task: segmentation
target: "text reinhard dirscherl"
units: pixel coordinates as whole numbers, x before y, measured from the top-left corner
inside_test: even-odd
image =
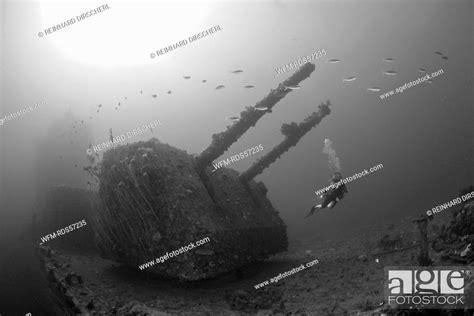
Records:
[[[41,245],[46,242],[57,237],[73,231],[74,229],[79,228],[88,224],[86,222],[84,219],[79,222],[72,224],[64,228],[57,230],[57,232],[52,232],[54,233],[46,235],[42,237],[41,238],[42,242],[39,244]]]
[[[130,138],[134,136],[139,135],[150,129],[154,128],[159,125],[162,125],[160,121],[159,120],[155,120],[154,122],[147,124],[141,126],[141,128],[139,127],[129,131],[126,133],[128,138]],[[125,141],[126,138],[124,134],[120,134],[122,135],[111,138],[113,139],[93,146],[94,152],[97,152],[104,149],[114,145],[120,142]],[[87,149],[87,154],[91,155],[92,153],[92,149],[88,148],[90,149]]]
[[[146,263],[139,266],[139,269],[142,270],[152,266],[156,263],[162,263],[171,257],[179,255],[192,249],[203,245],[209,242],[210,242],[210,238],[208,237],[203,238],[203,239],[196,241],[196,243],[191,242],[189,245],[182,247],[178,250],[175,250],[170,252],[166,252],[166,255],[164,255]]]
[[[301,265],[289,271],[282,273],[284,274],[281,273],[277,276],[270,279],[270,282],[266,281],[263,282],[254,286],[255,290],[263,287],[271,283],[276,283],[280,280],[284,278],[297,272],[299,272],[305,269],[305,268],[313,266],[314,264],[318,264],[320,262],[316,259],[310,262],[309,262],[305,265],[301,264]]]
[[[75,23],[77,22],[75,21],[80,21],[93,15],[102,12],[103,10],[110,9],[107,4],[106,4],[94,9],[86,12],[75,18],[74,17],[59,24],[55,26],[53,26],[44,30],[44,32],[39,32],[38,35],[39,37],[43,37],[44,35],[48,35],[54,32],[64,28]]]
[[[428,216],[438,213],[453,206],[457,205],[470,199],[474,197],[474,192],[471,192],[466,194],[461,197],[458,197],[450,201],[432,208],[431,210],[427,210],[426,212]]]
[[[162,55],[184,45],[188,44],[188,40],[186,39],[185,39],[169,46],[156,51],[150,54],[150,58],[154,58],[157,56]],[[189,43],[216,32],[221,30],[220,24],[209,29],[189,37],[188,36],[189,41]]]

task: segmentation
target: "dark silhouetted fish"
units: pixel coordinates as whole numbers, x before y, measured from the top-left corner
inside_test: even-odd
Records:
[[[393,62],[396,61],[392,58],[385,58],[384,61],[387,62]]]
[[[249,88],[247,89],[252,88],[256,88],[252,85],[248,85],[244,86],[244,88]]]
[[[423,68],[418,68],[418,71],[422,73],[426,73],[426,70]]]
[[[437,51],[436,50],[435,54],[442,56],[443,54],[441,52]]]
[[[127,100],[127,97],[124,97],[125,100]]]
[[[290,86],[287,86],[285,87],[286,89],[295,90],[301,89],[302,88],[298,85],[294,85]]]
[[[140,93],[143,94],[143,91],[141,89]]]
[[[214,255],[214,251],[205,249],[199,249],[195,251],[196,254],[201,255],[205,255],[209,256]]]
[[[151,96],[154,98],[156,98],[158,96],[155,94]]]
[[[185,78],[186,80],[192,78],[189,76],[183,76],[184,80]]]
[[[373,88],[369,88],[366,90],[374,92],[378,92],[382,89],[379,87],[371,87]]]
[[[119,102],[118,105],[119,106],[122,104]]]
[[[202,83],[204,83],[208,81],[204,79],[203,81],[202,79]]]
[[[231,72],[234,74],[238,74],[243,72],[243,70],[235,70]]]
[[[337,63],[341,61],[338,59],[330,59],[329,61],[328,59],[328,63]]]
[[[170,90],[166,93],[171,94],[173,92]]]
[[[98,106],[99,108],[102,107],[102,104],[99,104]]]
[[[215,88],[216,89],[221,89],[226,87],[224,85],[220,85]]]
[[[97,110],[97,113],[99,113],[99,110]]]
[[[445,56],[440,57],[445,60],[448,60],[448,58],[449,57]]]
[[[393,70],[389,70],[384,72],[385,75],[389,75],[394,76],[392,75],[397,75],[397,72]]]
[[[344,77],[343,82],[350,82],[355,80],[358,78],[355,76],[351,76],[349,77],[345,78]]]

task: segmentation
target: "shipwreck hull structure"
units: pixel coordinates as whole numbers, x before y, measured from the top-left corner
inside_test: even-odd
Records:
[[[225,167],[212,171],[212,161],[220,156],[264,115],[268,114],[278,101],[293,91],[287,86],[296,86],[314,71],[315,65],[308,63],[279,85],[253,107],[246,107],[237,121],[224,132],[213,135],[211,144],[198,155],[191,155],[156,139],[115,147],[104,153],[97,176],[100,182],[99,198],[94,202],[92,223],[98,247],[104,256],[137,269],[164,277],[190,281],[212,278],[239,268],[249,263],[263,260],[271,255],[287,250],[286,226],[266,196],[267,189],[262,182],[256,182],[252,179],[269,166],[326,116],[330,113],[329,102],[319,105],[319,110],[310,115],[302,124],[284,124],[281,130],[286,139],[242,174]],[[209,242],[161,262],[156,259],[204,238],[209,238]],[[256,107],[269,109],[267,111],[255,110]]]
[[[104,157],[101,176],[100,199],[96,206],[98,217],[93,228],[96,232],[99,249],[107,257],[137,268],[141,265],[189,244],[208,237],[210,242],[168,259],[162,263],[158,262],[144,271],[182,280],[196,280],[214,277],[248,263],[265,259],[271,254],[285,250],[287,246],[286,227],[267,198],[264,184],[252,181],[245,185],[238,179],[239,173],[229,169],[222,170],[217,174],[208,177],[209,181],[205,186],[194,168],[194,158],[185,152],[153,139],[148,141],[120,147],[107,152]],[[208,187],[214,188],[210,193]]]

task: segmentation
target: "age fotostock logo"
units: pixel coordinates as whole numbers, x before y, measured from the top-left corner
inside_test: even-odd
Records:
[[[472,278],[472,271],[471,267],[385,267],[385,296],[390,307],[397,308],[414,308],[437,309],[441,308],[450,309],[455,309],[472,308],[472,296],[469,300],[464,288]]]

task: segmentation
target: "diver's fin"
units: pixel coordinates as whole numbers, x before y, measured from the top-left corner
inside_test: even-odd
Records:
[[[307,218],[313,215],[316,209],[317,209],[321,208],[317,206],[321,206],[320,205],[316,205],[312,207],[310,211],[305,217],[306,218]]]

